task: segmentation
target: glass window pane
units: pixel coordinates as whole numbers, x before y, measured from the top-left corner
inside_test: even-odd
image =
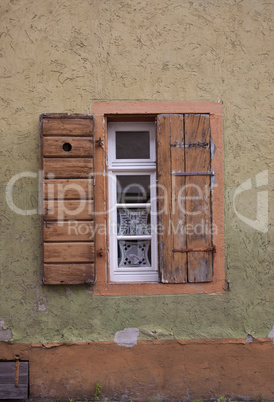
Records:
[[[146,209],[134,208],[128,209],[122,208],[117,209],[117,220],[118,232],[117,230],[119,236],[142,235],[151,235],[150,215],[150,211]]]
[[[120,131],[116,131],[116,159],[150,159],[150,137],[148,131],[138,131],[130,132],[128,131],[124,132]]]
[[[133,241],[129,240],[119,240],[118,243],[118,267],[151,267],[151,244],[150,240],[137,240]]]
[[[117,203],[148,203],[150,200],[150,175],[117,175]]]

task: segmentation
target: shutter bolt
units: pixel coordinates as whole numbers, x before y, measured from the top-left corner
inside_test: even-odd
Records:
[[[102,147],[103,149],[104,143],[104,142],[101,138],[100,136],[99,139],[95,141],[96,146],[98,147]]]
[[[97,255],[101,257],[104,256],[104,252],[102,248],[101,247],[98,251],[97,249]]]

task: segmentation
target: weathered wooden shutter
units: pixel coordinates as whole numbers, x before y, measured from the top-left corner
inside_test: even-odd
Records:
[[[93,283],[95,279],[94,258],[94,212],[93,189],[93,159],[94,149],[93,120],[91,116],[79,115],[53,114],[55,115],[41,115],[40,120],[41,170],[42,174],[41,182],[42,238],[43,280],[45,284],[72,284]]]
[[[159,243],[159,257],[161,281],[167,283],[205,282],[213,281],[213,254],[215,250],[212,241],[211,182],[211,153],[210,116],[205,114],[190,114],[182,115],[177,114],[173,115],[159,115],[157,123],[158,198],[158,203],[160,230]]]

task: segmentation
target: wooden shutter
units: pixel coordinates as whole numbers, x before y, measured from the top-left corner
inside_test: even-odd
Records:
[[[210,120],[209,115],[201,114],[176,115],[159,115],[157,123],[158,198],[159,222],[160,226],[159,245],[159,257],[161,282],[168,283],[205,282],[213,281],[213,256],[214,248],[212,243],[211,180],[211,153]]]
[[[41,204],[43,278],[44,284],[73,284],[94,283],[95,278],[94,259],[94,212],[93,189],[93,157],[94,151],[93,120],[91,116],[79,115],[53,114],[55,115],[41,115],[40,123],[41,170],[42,174],[41,183]]]

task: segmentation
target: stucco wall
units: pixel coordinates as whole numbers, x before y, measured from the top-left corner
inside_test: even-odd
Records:
[[[256,221],[257,191],[267,191],[270,206],[273,162],[273,106],[271,74],[273,53],[272,21],[273,3],[261,0],[227,1],[202,1],[162,0],[120,1],[2,0],[0,5],[1,123],[0,149],[1,161],[0,182],[1,190],[0,213],[1,231],[0,302],[0,340],[12,340],[16,342],[113,340],[116,332],[128,327],[139,328],[139,339],[246,337],[248,333],[256,337],[266,337],[274,324],[273,293],[273,246],[271,242],[273,211],[268,211],[266,193],[261,194],[264,201],[258,209],[259,224],[245,223],[238,214]],[[226,271],[230,291],[217,295],[136,296],[110,297],[93,296],[91,287],[43,287],[41,283],[40,262],[40,219],[38,215],[20,216],[8,207],[5,197],[6,184],[15,174],[26,171],[38,173],[38,118],[40,113],[56,112],[91,113],[93,102],[102,100],[178,100],[223,101]],[[38,203],[37,178],[18,181],[14,189],[14,202],[19,208],[35,209]],[[236,199],[237,216],[233,207],[233,196],[237,187],[250,178],[254,188],[246,191]],[[265,187],[255,189],[255,175],[268,170],[268,178],[256,180]],[[269,225],[265,233],[255,228],[267,220]]]

